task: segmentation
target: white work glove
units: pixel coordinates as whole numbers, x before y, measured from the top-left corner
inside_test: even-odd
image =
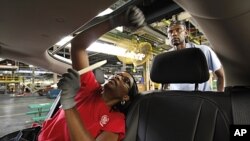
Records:
[[[62,77],[63,77],[57,84],[58,88],[62,90],[61,95],[61,99],[60,99],[62,106],[62,107],[64,110],[72,108],[76,105],[74,98],[80,87],[80,77],[77,71],[73,69],[67,69],[68,73],[63,74]]]

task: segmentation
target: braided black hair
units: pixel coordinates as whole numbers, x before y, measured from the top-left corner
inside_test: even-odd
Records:
[[[137,95],[139,91],[137,85],[136,81],[132,74],[128,72],[125,72],[129,74],[130,74],[133,79],[134,83],[133,81],[133,84],[128,93],[129,99],[129,100],[124,103],[126,104],[121,104],[120,102],[113,106],[112,108],[113,110],[117,110],[125,114],[126,115],[128,111],[130,105]]]

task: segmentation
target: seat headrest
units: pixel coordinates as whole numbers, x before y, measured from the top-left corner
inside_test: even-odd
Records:
[[[187,48],[178,51],[164,52],[166,53],[159,54],[154,58],[152,66],[150,73],[150,77],[153,82],[164,84],[167,83],[201,83],[207,81],[209,78],[209,72],[206,59],[204,54],[200,49],[196,48]]]

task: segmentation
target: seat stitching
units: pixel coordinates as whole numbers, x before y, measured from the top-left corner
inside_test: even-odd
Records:
[[[196,120],[194,131],[194,133],[192,137],[192,141],[196,140],[195,139],[196,134],[198,125],[199,124],[200,116],[202,108],[204,101],[203,99],[200,104],[198,114]]]

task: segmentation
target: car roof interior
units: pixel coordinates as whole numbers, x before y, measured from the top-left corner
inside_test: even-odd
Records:
[[[131,106],[126,118],[127,130],[125,141],[141,140],[148,141],[183,140],[229,141],[230,133],[229,126],[232,124],[250,124],[250,90],[249,86],[250,82],[250,62],[249,48],[250,42],[249,38],[250,36],[250,0],[235,1],[231,0],[167,0],[130,0],[127,5],[137,5],[145,14],[147,24],[153,23],[163,18],[170,18],[174,15],[182,11],[187,11],[209,41],[213,50],[215,51],[222,62],[226,77],[226,88],[225,92],[178,91],[171,91],[159,90],[147,91],[138,96]],[[53,58],[47,51],[63,37],[74,33],[89,26],[96,15],[114,3],[116,0],[102,1],[93,0],[89,1],[46,0],[40,1],[1,0],[0,5],[0,57],[18,60],[30,64],[34,64],[38,66],[60,74],[64,73],[71,66]],[[154,60],[150,76],[153,81],[159,83],[198,83],[208,80],[208,71],[206,65],[201,65],[204,59],[198,50],[184,50],[176,52],[167,52],[161,56],[160,55]],[[181,64],[177,66],[170,61],[165,60],[177,60]],[[185,62],[179,60],[188,57]],[[166,66],[160,69],[159,66]]]
[[[36,66],[44,68],[54,72],[62,73],[70,66],[54,59],[47,53],[47,49],[51,47],[63,37],[75,32],[96,15],[114,3],[116,1],[88,1],[88,5],[83,1],[78,1],[70,2],[65,0],[61,1],[57,0],[52,2],[48,1],[39,2],[35,1],[22,2],[17,0],[12,1],[1,1],[0,8],[1,10],[0,15],[1,19],[0,26],[0,42],[1,50],[0,55],[4,58],[19,60],[25,63],[38,65]],[[197,1],[187,0],[132,0],[131,3],[139,6],[146,15],[146,20],[149,24],[164,17],[168,18],[177,13],[184,10],[190,13],[190,14],[202,31],[203,31],[210,42],[213,48],[221,60],[226,74],[226,85],[230,86],[237,85],[249,85],[249,73],[250,69],[248,61],[250,56],[248,55],[249,49],[249,16],[249,0],[244,0],[240,2],[223,0],[219,1],[214,0],[210,1],[202,0]],[[87,13],[83,11],[88,11]]]

